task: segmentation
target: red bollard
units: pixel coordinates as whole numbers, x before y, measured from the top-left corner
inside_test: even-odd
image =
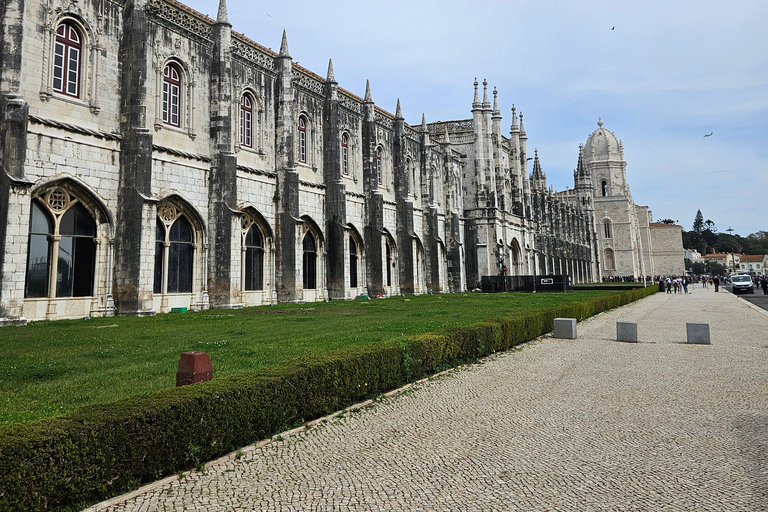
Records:
[[[176,387],[200,382],[204,382],[212,380],[212,368],[208,354],[204,352],[199,352],[194,351],[182,353],[179,361],[176,379]]]

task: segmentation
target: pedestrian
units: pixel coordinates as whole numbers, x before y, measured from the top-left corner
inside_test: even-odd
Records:
[[[764,275],[761,280],[761,287],[763,291],[764,295],[768,295],[768,278]]]
[[[669,294],[673,293],[672,292],[672,284],[671,279],[672,278],[668,277],[666,279],[666,292]]]
[[[685,294],[688,294],[688,284],[687,277],[683,277],[682,279],[682,283],[683,289]]]
[[[715,292],[718,292],[719,288],[720,281],[718,276],[715,276],[713,280],[714,285],[715,289]]]

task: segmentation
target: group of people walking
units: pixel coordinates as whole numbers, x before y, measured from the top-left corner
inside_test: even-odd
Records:
[[[660,291],[666,291],[666,293],[674,293],[689,294],[688,286],[694,283],[701,283],[704,289],[710,286],[714,286],[714,291],[718,292],[721,283],[727,282],[725,277],[721,279],[719,276],[703,276],[699,277],[679,276],[658,276],[656,279],[660,287]],[[768,295],[768,276],[759,276],[754,278],[753,277],[754,287],[762,289],[764,295]]]
[[[659,279],[660,291],[666,291],[666,293],[674,293],[689,294],[688,286],[691,282],[689,276],[667,276],[666,278],[660,277]]]

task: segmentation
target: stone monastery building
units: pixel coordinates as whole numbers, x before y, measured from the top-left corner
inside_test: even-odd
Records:
[[[278,54],[233,31],[222,0],[215,21],[173,0],[8,0],[2,3],[0,74],[0,321],[166,312],[174,308],[236,307],[280,302],[349,299],[365,293],[372,295],[460,292],[476,287],[483,275],[569,274],[574,282],[598,281],[605,275],[653,274],[652,226],[647,208],[633,206],[627,185],[621,144],[601,125],[581,150],[574,189],[557,195],[549,189],[537,155],[530,159],[522,116],[513,109],[510,134],[503,135],[495,88],[491,105],[487,85],[475,83],[471,119],[414,126],[406,125],[398,102],[394,115],[376,106],[368,84],[364,99],[338,87],[330,62],[325,79],[293,63],[285,34]],[[527,161],[533,160],[533,175],[528,174]]]

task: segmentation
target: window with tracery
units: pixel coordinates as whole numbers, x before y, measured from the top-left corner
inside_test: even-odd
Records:
[[[350,287],[355,289],[358,285],[358,262],[357,243],[351,235],[349,241],[349,262]]]
[[[76,98],[80,98],[80,82],[82,51],[82,38],[80,33],[70,21],[64,21],[57,26],[54,50],[53,81],[53,91]]]
[[[167,202],[159,205],[156,224],[155,269],[153,291],[160,294],[173,293],[192,293],[194,254],[194,231],[191,224],[174,204]]]
[[[348,159],[349,139],[348,135],[344,132],[341,139],[341,157],[342,173],[345,177],[349,175]]]
[[[249,94],[243,94],[240,105],[240,145],[244,147],[251,148],[253,147],[253,138],[254,103]]]
[[[411,159],[407,157],[406,162],[406,176],[409,176],[411,179],[411,192],[415,197],[416,193],[416,179],[415,170]]]
[[[316,276],[317,256],[316,241],[314,236],[311,232],[307,232],[303,240],[303,289],[316,289],[317,285]]]
[[[378,147],[376,150],[376,161],[375,166],[376,164],[377,183],[382,186],[382,148]]]
[[[609,239],[611,238],[611,223],[609,220],[605,220],[604,223],[604,238]]]
[[[181,111],[180,113],[182,85],[180,69],[174,64],[167,64],[164,69],[162,101],[162,108],[163,122],[169,125],[177,127],[181,127]]]
[[[264,239],[261,232],[254,219],[249,215],[243,215],[241,222],[243,241],[243,254],[242,261],[244,277],[244,290],[249,291],[263,290],[264,248]]]
[[[604,197],[608,196],[608,185],[607,181],[603,180],[601,184],[602,194],[603,198]]]
[[[93,295],[95,268],[96,238],[96,223],[90,212],[82,205],[81,201],[62,188],[56,188],[32,201],[30,220],[25,296],[29,298],[58,297],[85,297]]]
[[[303,163],[307,163],[307,121],[304,115],[299,116],[297,132],[297,156],[298,162]]]

